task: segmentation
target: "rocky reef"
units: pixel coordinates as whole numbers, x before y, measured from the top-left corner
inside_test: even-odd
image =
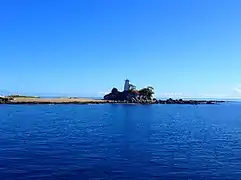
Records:
[[[191,104],[195,105],[200,104],[213,104],[222,103],[226,101],[209,100],[189,100],[175,99],[177,100],[170,98],[166,100],[158,100],[154,99],[153,102],[153,103],[158,104]]]
[[[104,96],[104,100],[105,100],[109,103],[127,103],[146,104],[190,104],[194,105],[201,104],[215,104],[225,102],[223,101],[218,101],[212,100],[214,101],[208,100],[192,100],[174,99],[170,98],[166,100],[158,100],[154,98],[152,98],[152,96],[154,93],[153,88],[151,87],[146,87],[148,88],[144,88],[138,91],[134,89],[127,91],[119,92],[117,88],[113,88],[111,92],[108,94]]]

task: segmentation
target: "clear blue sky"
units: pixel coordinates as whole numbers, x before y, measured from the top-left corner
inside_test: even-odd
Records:
[[[128,77],[138,88],[151,84],[155,89],[157,97],[163,96],[202,97],[241,97],[241,0],[235,0],[100,0],[88,0],[84,1],[76,0],[8,0],[0,2],[0,57],[1,69],[0,73],[1,83],[0,92],[46,95],[61,94],[81,96],[99,96],[108,91],[114,86],[123,89],[124,78]]]

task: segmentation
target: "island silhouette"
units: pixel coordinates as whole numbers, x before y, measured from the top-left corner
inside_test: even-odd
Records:
[[[126,79],[124,84],[124,88],[123,91],[119,91],[117,88],[113,87],[110,93],[105,95],[102,99],[96,99],[84,98],[72,97],[50,98],[44,98],[33,96],[18,95],[0,96],[0,104],[98,104],[109,103],[113,104],[117,103],[128,104],[184,104],[215,104],[220,103],[225,101],[207,100],[192,100],[174,99],[170,98],[166,100],[160,100],[152,97],[155,93],[153,87],[149,86],[137,90],[136,86],[132,84],[130,84],[130,80]]]

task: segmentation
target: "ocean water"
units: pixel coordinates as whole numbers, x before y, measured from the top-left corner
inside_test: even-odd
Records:
[[[33,179],[129,179],[241,179],[241,103],[225,103],[220,105],[125,105],[117,104],[109,105],[105,104],[101,105],[0,105],[0,180],[22,179],[24,180]]]

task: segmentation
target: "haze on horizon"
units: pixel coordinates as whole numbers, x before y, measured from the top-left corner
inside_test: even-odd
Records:
[[[192,0],[152,0],[148,1],[132,0],[105,0],[101,1],[95,0],[82,1],[72,0],[67,1],[47,0],[38,1],[22,0],[10,0],[1,2],[0,11],[0,62],[2,68],[0,72],[1,81],[0,94],[15,93],[37,95],[61,95],[98,97],[116,87],[122,91],[124,81],[127,76],[138,88],[150,85],[155,88],[156,97],[169,97],[226,98],[241,98],[241,22],[241,0],[204,0],[200,1]]]

